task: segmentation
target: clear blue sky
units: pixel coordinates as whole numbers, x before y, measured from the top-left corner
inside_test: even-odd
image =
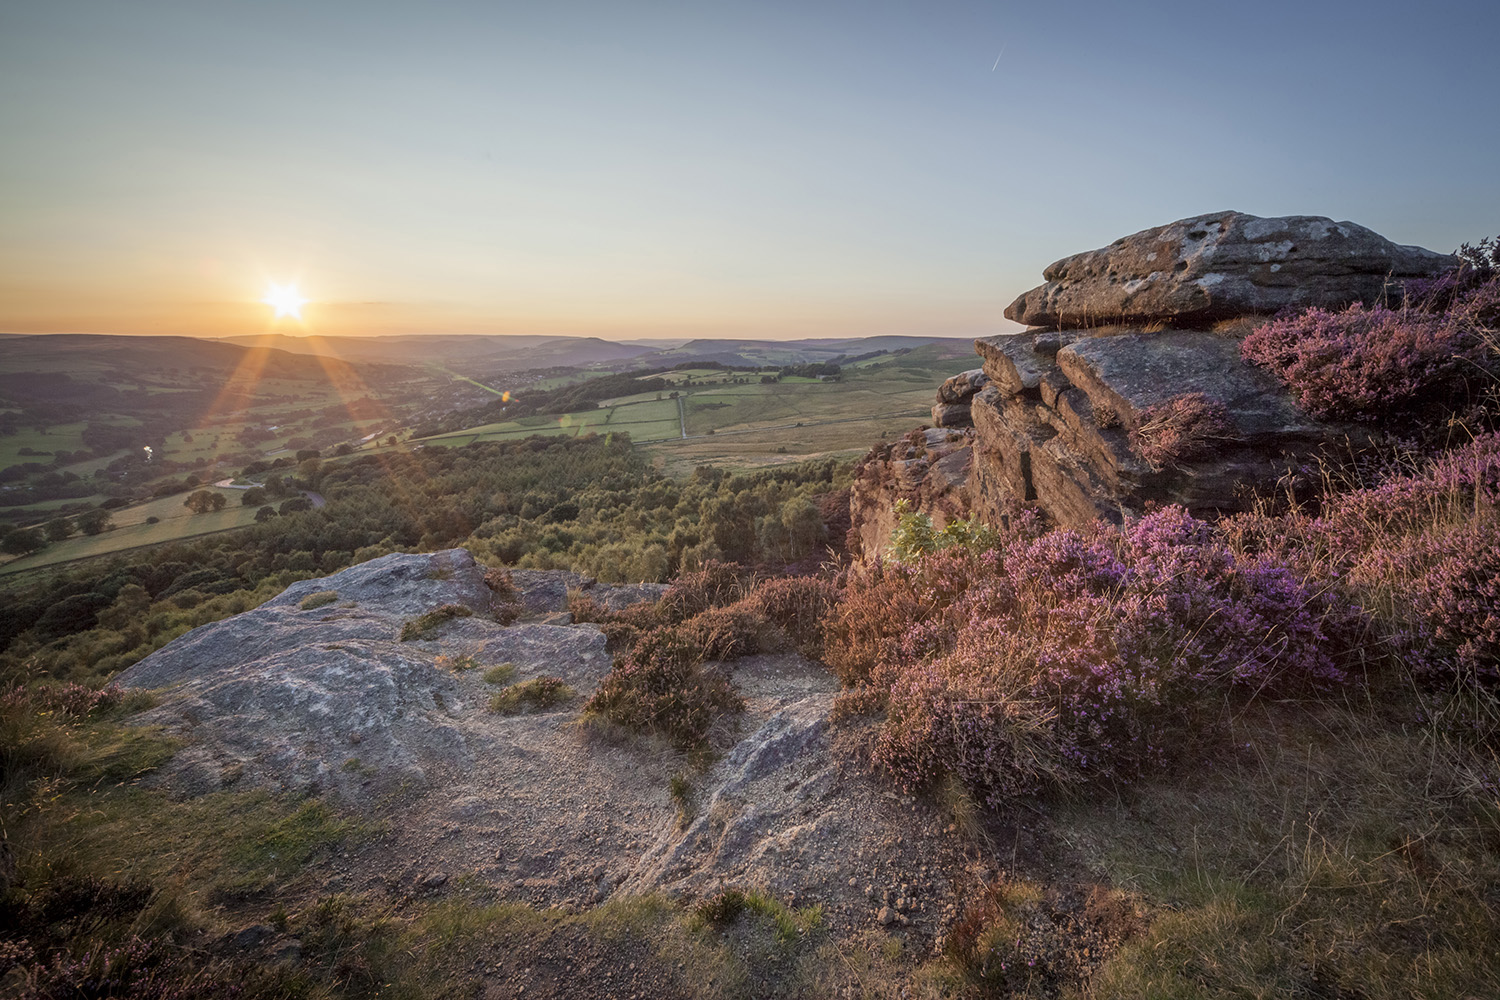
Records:
[[[1360,222],[1395,240],[1443,250],[1500,231],[1500,116],[1494,112],[1500,4],[1325,2],[686,3],[73,0],[10,0],[0,17],[0,329],[230,334],[266,328],[265,282],[295,280],[310,299],[308,326],[324,333],[464,332],[797,337],[898,333],[970,336],[1006,329],[1000,310],[1053,260],[1177,218],[1230,207],[1260,215],[1315,214]]]

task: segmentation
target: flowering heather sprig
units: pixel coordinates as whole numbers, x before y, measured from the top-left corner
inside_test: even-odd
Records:
[[[1152,467],[1159,470],[1182,461],[1189,461],[1207,456],[1216,442],[1236,439],[1238,435],[1224,406],[1202,393],[1189,393],[1176,396],[1161,404],[1147,407],[1140,411],[1138,426],[1131,433],[1132,444]]]
[[[3,702],[7,705],[19,705],[28,703],[43,711],[55,711],[81,718],[95,711],[113,708],[123,700],[124,692],[116,685],[112,684],[101,689],[96,689],[74,682],[65,685],[39,688],[32,692],[19,686],[6,693]]]

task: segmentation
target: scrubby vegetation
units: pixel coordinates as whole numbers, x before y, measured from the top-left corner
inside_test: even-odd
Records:
[[[524,711],[542,711],[569,700],[575,696],[574,690],[557,677],[544,676],[520,683],[510,685],[492,696],[489,702],[489,711],[501,714],[517,714]]]
[[[0,682],[26,682],[45,677],[97,685],[189,629],[254,608],[299,580],[317,577],[393,551],[426,551],[462,544],[491,565],[573,569],[609,581],[665,581],[708,560],[727,558],[750,564],[782,565],[816,555],[843,536],[829,533],[811,499],[841,488],[846,471],[831,461],[735,476],[707,468],[681,483],[653,473],[624,436],[479,444],[460,449],[369,455],[324,464],[318,472],[326,506],[268,520],[238,530],[11,582],[0,603]],[[521,613],[501,572],[491,582],[500,616]]]
[[[795,648],[806,652],[822,650],[824,619],[837,593],[829,582],[813,578],[783,578],[760,582],[738,565],[713,562],[696,572],[685,574],[655,602],[612,612],[597,605],[585,594],[574,594],[571,605],[577,620],[600,622],[618,653],[613,669],[584,709],[587,713],[636,730],[657,732],[682,749],[703,747],[716,720],[740,710],[741,703],[726,675],[704,667],[710,661],[728,661],[749,655]]]
[[[463,605],[449,603],[442,605],[404,623],[400,632],[400,641],[405,642],[423,639],[447,622],[456,618],[473,616],[473,610]]]

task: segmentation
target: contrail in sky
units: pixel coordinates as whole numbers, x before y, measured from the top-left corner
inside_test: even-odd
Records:
[[[1002,48],[999,53],[992,68],[993,73],[998,66],[998,63],[1003,55],[1005,48],[1008,44],[1008,40],[1002,44]]]

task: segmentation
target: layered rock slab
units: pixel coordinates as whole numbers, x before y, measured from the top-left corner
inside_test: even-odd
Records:
[[[1043,270],[1046,283],[1019,296],[1005,311],[1006,318],[1028,325],[1058,328],[1163,320],[1179,323],[1203,323],[1250,314],[1267,315],[1289,308],[1334,307],[1399,297],[1405,281],[1431,277],[1457,265],[1457,259],[1419,247],[1398,245],[1362,226],[1318,216],[1258,217],[1233,210],[1184,219],[1126,236],[1105,247],[1061,259]]]

